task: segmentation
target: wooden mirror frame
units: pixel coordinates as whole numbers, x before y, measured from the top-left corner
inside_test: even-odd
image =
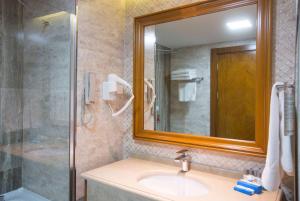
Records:
[[[134,92],[135,96],[134,107],[134,139],[139,140],[157,142],[161,143],[178,145],[188,147],[208,149],[254,156],[265,157],[267,148],[268,128],[270,94],[271,90],[271,32],[272,34],[271,19],[272,15],[271,8],[271,0],[209,0],[175,8],[135,18],[134,37]],[[257,79],[256,84],[255,141],[248,141],[242,140],[221,138],[202,136],[196,136],[191,134],[149,130],[144,130],[144,31],[146,26],[169,22],[207,14],[254,4],[257,4],[257,35],[256,40],[257,66],[256,75]]]

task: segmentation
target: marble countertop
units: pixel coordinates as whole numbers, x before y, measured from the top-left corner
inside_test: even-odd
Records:
[[[145,196],[154,199],[162,201],[279,201],[281,196],[281,191],[271,192],[263,192],[263,194],[259,195],[248,196],[233,190],[233,188],[236,183],[236,179],[212,174],[194,170],[189,171],[185,176],[199,180],[207,186],[210,192],[204,196],[196,197],[191,197],[185,198],[159,194],[148,189],[142,186],[138,183],[139,178],[142,178],[143,176],[158,173],[163,173],[178,174],[179,168],[177,167],[155,162],[132,158],[131,158],[117,162],[83,173],[82,177],[89,181],[90,180],[102,183]]]

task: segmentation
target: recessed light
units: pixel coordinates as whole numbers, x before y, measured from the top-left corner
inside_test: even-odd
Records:
[[[252,26],[251,22],[248,20],[238,20],[240,21],[235,21],[229,22],[226,24],[229,29],[234,30],[242,29],[251,28]]]

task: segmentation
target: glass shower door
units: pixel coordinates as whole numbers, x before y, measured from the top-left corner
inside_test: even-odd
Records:
[[[75,79],[74,66],[74,56],[75,48],[73,20],[75,16],[75,1],[71,0],[0,0],[0,77],[0,182],[0,194],[4,196],[5,201],[21,200],[28,201],[70,201],[71,177],[72,156],[69,151],[73,149],[72,142],[72,134],[73,95],[74,89],[72,83]]]

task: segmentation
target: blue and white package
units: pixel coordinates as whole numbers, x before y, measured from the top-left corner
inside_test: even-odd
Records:
[[[240,185],[236,185],[235,187],[234,185],[234,190],[250,196],[251,196],[256,193],[255,192],[254,190]]]
[[[239,180],[237,183],[237,185],[244,186],[244,187],[252,189],[257,194],[261,194],[263,189],[262,185],[260,185],[256,183],[252,182],[242,179],[243,180]]]

